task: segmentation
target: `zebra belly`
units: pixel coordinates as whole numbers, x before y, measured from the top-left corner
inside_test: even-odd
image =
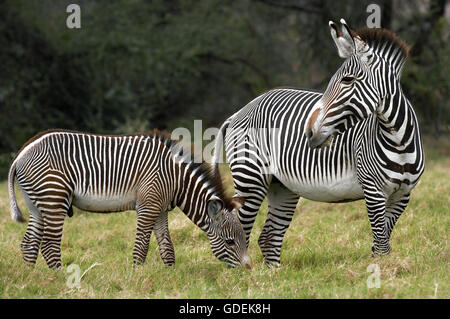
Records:
[[[131,193],[122,195],[118,195],[108,196],[104,195],[80,194],[75,194],[72,203],[73,205],[82,210],[93,212],[117,212],[129,210],[135,210],[136,198],[135,194]]]
[[[277,177],[288,189],[304,198],[315,201],[332,203],[352,201],[362,199],[364,198],[363,190],[357,179],[355,172],[351,172],[342,176],[334,177],[323,182],[319,183],[320,182],[313,183],[303,182],[299,180],[293,181],[286,181],[281,178]]]

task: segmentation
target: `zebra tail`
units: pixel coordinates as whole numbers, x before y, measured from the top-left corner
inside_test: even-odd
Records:
[[[232,117],[230,117],[223,123],[220,129],[215,141],[214,154],[212,160],[212,164],[215,170],[218,170],[219,164],[226,161],[224,157],[223,151],[224,147],[224,136],[225,132],[229,125],[231,121]]]
[[[14,161],[9,171],[8,180],[8,186],[10,202],[11,214],[12,219],[17,222],[21,222],[22,223],[26,221],[23,216],[17,204],[14,185],[16,172],[16,162]]]

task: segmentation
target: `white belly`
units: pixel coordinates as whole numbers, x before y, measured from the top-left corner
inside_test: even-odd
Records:
[[[331,180],[319,183],[303,183],[298,180],[284,180],[281,178],[277,177],[282,183],[292,191],[307,199],[322,202],[341,202],[356,200],[364,198],[363,190],[357,179],[355,172],[351,172],[346,175],[338,177],[335,177]]]
[[[101,195],[81,195],[75,193],[73,200],[73,205],[80,209],[93,212],[118,212],[128,210],[135,209],[136,198],[135,194],[131,193],[126,194],[122,196],[115,195],[111,196]]]

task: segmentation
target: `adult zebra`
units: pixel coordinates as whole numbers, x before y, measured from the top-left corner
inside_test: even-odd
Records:
[[[143,263],[147,255],[151,234],[154,230],[160,250],[161,258],[166,265],[172,265],[176,261],[168,227],[168,211],[177,206],[199,227],[207,233],[214,255],[231,266],[239,264],[250,267],[243,229],[234,211],[240,205],[239,201],[229,199],[224,193],[220,176],[207,163],[196,163],[182,155],[182,147],[168,138],[157,133],[115,136],[97,135],[60,130],[41,132],[28,141],[17,154],[9,173],[9,190],[12,218],[17,221],[24,221],[16,202],[14,187],[15,176],[30,213],[30,220],[21,247],[25,261],[34,265],[40,247],[44,258],[50,268],[61,268],[60,244],[65,216],[70,213],[72,205],[84,210],[94,212],[113,212],[129,210],[137,210],[137,227],[133,258],[134,265]]]
[[[407,57],[408,49],[404,42],[386,29],[364,29],[353,32],[342,19],[342,30],[333,22],[329,23],[332,37],[337,47],[339,55],[346,60],[330,81],[325,93],[296,89],[274,89],[259,96],[224,122],[216,142],[214,162],[222,161],[222,143],[224,138],[226,155],[232,173],[236,193],[245,199],[245,204],[238,212],[245,231],[248,246],[250,233],[261,202],[267,196],[269,209],[268,216],[258,242],[267,264],[279,265],[282,241],[293,216],[296,205],[300,197],[323,202],[341,202],[365,199],[373,236],[372,250],[376,254],[389,254],[390,248],[389,241],[393,227],[408,204],[410,193],[424,170],[424,158],[418,124],[415,114],[400,85],[400,78],[402,67]]]

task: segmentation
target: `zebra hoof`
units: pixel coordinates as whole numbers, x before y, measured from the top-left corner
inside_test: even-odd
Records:
[[[386,250],[382,250],[378,249],[374,246],[372,246],[372,252],[371,257],[374,258],[379,256],[383,256],[391,254],[390,253],[390,249]]]
[[[134,262],[133,260],[133,268],[137,268],[143,265],[144,263],[143,261],[139,261],[135,260]]]
[[[35,261],[31,261],[27,260],[24,259],[24,264],[27,266],[25,267],[34,268],[36,263]]]
[[[62,271],[62,267],[61,262],[57,262],[56,264],[52,265],[48,265],[48,266],[51,270],[58,271]]]
[[[163,264],[165,264],[165,266],[170,267],[174,267],[175,266],[175,262],[168,262]]]

